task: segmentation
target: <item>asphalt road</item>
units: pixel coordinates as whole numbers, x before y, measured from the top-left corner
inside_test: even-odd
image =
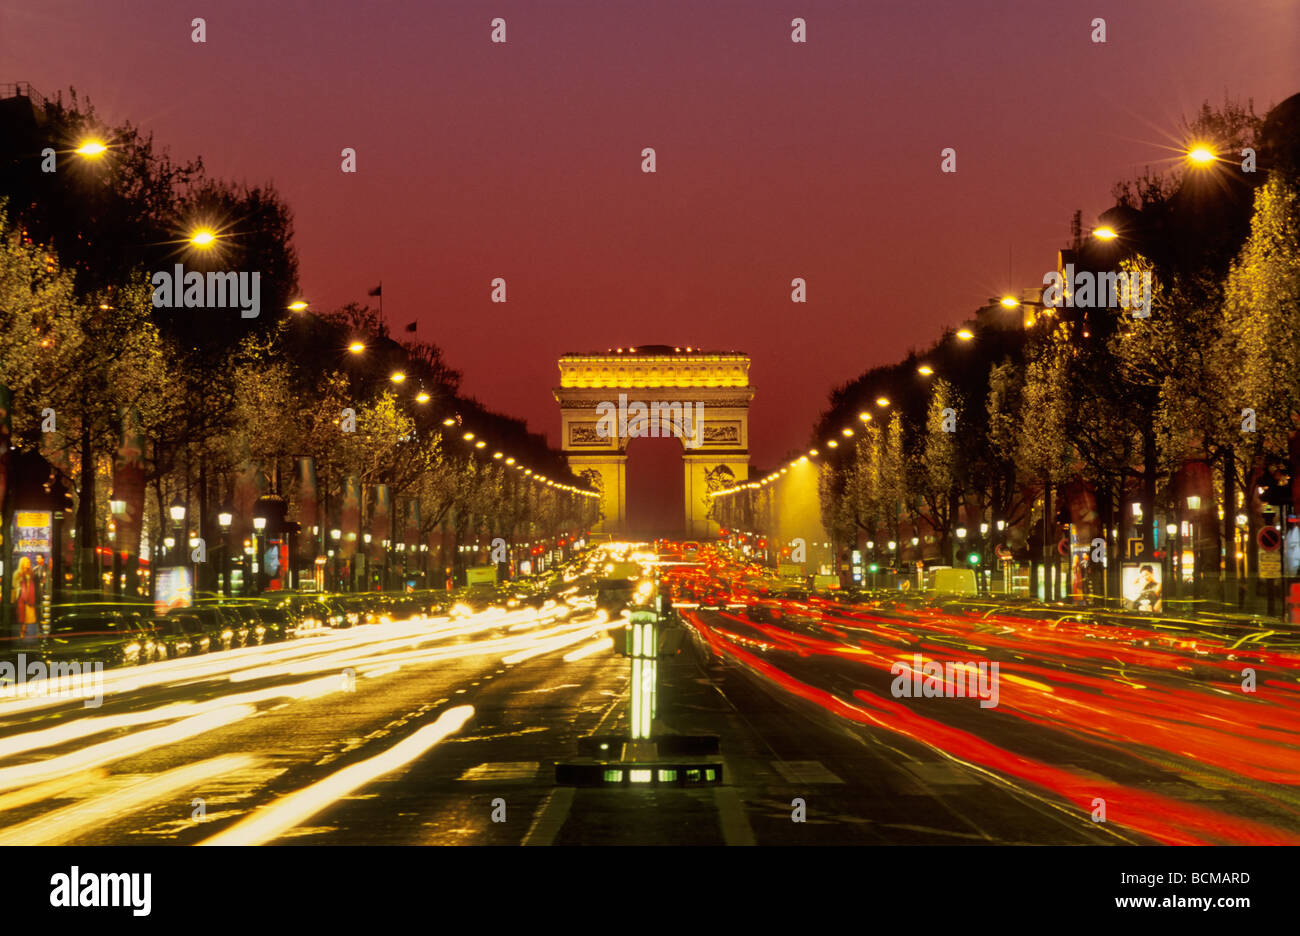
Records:
[[[86,709],[79,700],[0,699],[0,843],[5,844],[690,844],[1137,844],[1170,840],[1165,827],[1187,827],[1211,840],[1300,837],[1292,784],[1201,765],[1164,723],[1166,746],[1145,737],[1127,742],[1078,730],[1061,711],[1062,694],[1052,694],[1057,714],[1033,709],[1049,680],[1041,674],[1031,697],[1018,697],[1005,682],[998,708],[983,709],[971,698],[894,699],[888,673],[863,664],[882,625],[808,608],[780,624],[754,623],[735,611],[686,612],[690,636],[681,653],[660,663],[658,733],[718,736],[724,782],[691,786],[572,787],[556,785],[553,763],[577,758],[579,737],[627,732],[630,663],[608,648],[589,652],[608,626],[586,611],[565,620],[529,620],[529,612],[376,625],[279,644],[107,673],[103,706]],[[889,619],[889,639],[933,651],[942,621]],[[1260,739],[1293,757],[1296,742],[1261,721]],[[1104,724],[1115,712],[1099,707],[1070,717]],[[1111,816],[1095,822],[1089,792],[1105,797]],[[1034,663],[1046,663],[1050,648],[1025,643]],[[1188,732],[1216,716],[1188,711]],[[589,655],[566,661],[564,655],[585,646]],[[1159,821],[1138,820],[1139,807]]]

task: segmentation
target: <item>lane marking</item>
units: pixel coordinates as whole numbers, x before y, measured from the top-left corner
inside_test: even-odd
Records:
[[[842,784],[846,782],[830,771],[820,761],[783,761],[779,760],[771,762],[772,767],[776,770],[787,783],[795,785],[804,784]]]
[[[576,787],[561,787],[550,791],[520,846],[548,846],[552,844],[567,819],[576,793]]]
[[[457,779],[462,781],[534,780],[541,763],[533,761],[528,762],[487,762],[468,769]]]

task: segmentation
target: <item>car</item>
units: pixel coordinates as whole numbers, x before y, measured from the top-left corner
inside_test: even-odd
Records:
[[[210,639],[196,618],[189,615],[176,614],[154,618],[152,622],[156,644],[159,649],[159,659],[170,659],[196,655],[207,651],[210,646]]]
[[[97,610],[70,612],[55,619],[39,640],[39,654],[48,663],[69,663],[80,662],[101,663],[105,666],[119,666],[140,664],[152,660],[153,648],[152,635],[143,629],[137,619],[118,612]]]
[[[597,581],[596,590],[596,609],[601,610],[606,610],[611,618],[618,616],[634,600],[636,581],[627,577],[601,579]]]
[[[197,621],[200,628],[210,639],[210,650],[227,650],[236,646],[236,631],[230,620],[216,606],[208,605],[168,611],[168,617],[179,613]]]
[[[264,634],[264,642],[270,642],[286,640],[296,635],[295,619],[289,610],[282,607],[259,607],[251,609],[256,616]]]
[[[178,625],[190,639],[191,645],[191,654],[198,653],[205,653],[221,648],[219,640],[215,640],[208,628],[198,616],[191,613],[186,609],[174,609],[166,613],[164,620],[177,620]]]

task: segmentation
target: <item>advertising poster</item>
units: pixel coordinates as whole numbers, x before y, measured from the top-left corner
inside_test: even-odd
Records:
[[[191,607],[193,598],[193,586],[190,566],[169,566],[156,569],[154,606],[156,615],[164,615],[171,609]]]
[[[1162,566],[1158,563],[1122,563],[1123,598],[1127,609],[1141,612],[1162,613],[1163,592]]]
[[[14,607],[20,636],[34,636],[41,624],[47,621],[52,583],[50,577],[52,565],[52,514],[48,511],[17,510],[14,515],[14,531],[13,570],[10,597]]]

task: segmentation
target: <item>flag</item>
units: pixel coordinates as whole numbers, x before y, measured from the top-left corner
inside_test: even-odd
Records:
[[[417,321],[413,321],[406,325],[405,330],[413,333],[417,331]]]
[[[382,283],[368,292],[368,296],[382,296]]]

